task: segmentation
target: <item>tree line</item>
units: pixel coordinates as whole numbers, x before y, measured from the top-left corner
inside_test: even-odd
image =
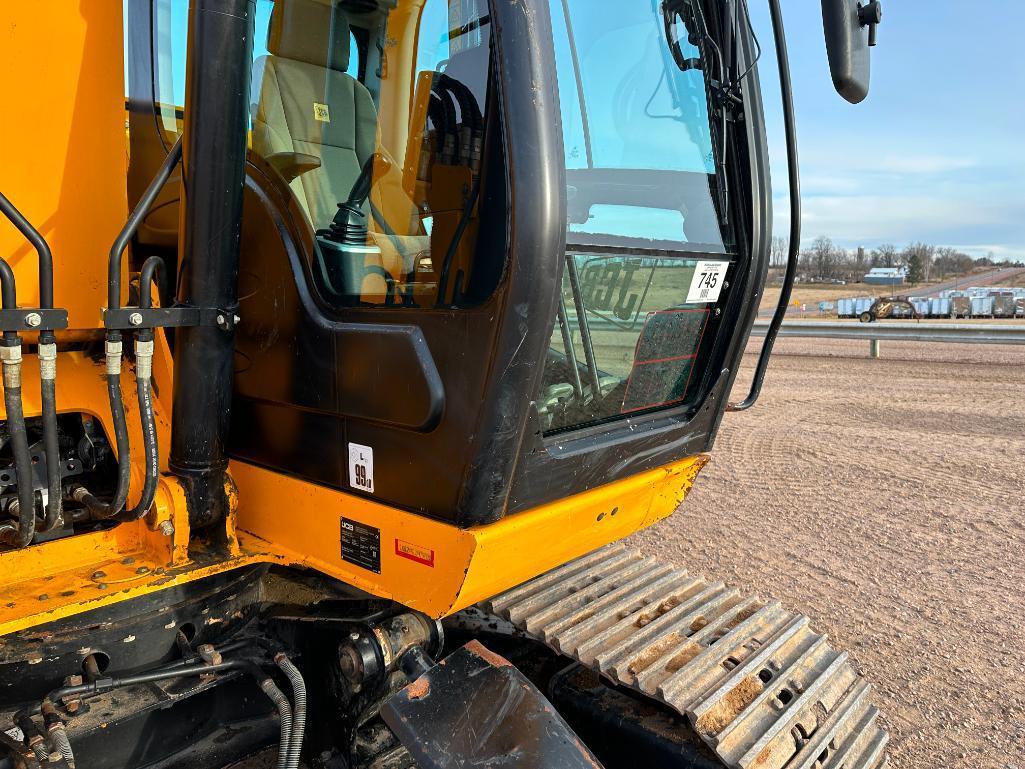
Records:
[[[962,275],[979,266],[1025,266],[1021,261],[995,260],[992,253],[983,258],[974,258],[954,248],[914,242],[900,248],[892,244],[882,244],[870,250],[863,248],[846,249],[836,245],[829,237],[821,236],[799,252],[798,277],[805,282],[842,280],[846,282],[858,282],[872,267],[907,268],[909,283],[918,283]],[[770,266],[783,267],[787,261],[789,242],[786,237],[774,237],[771,244]]]

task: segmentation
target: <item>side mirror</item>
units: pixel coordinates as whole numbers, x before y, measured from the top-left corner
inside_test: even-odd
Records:
[[[881,3],[877,0],[863,3],[859,0],[821,0],[824,32],[828,58],[832,79],[837,92],[851,103],[858,103],[865,99],[869,91],[870,71],[869,47],[876,45],[876,29],[882,18]]]

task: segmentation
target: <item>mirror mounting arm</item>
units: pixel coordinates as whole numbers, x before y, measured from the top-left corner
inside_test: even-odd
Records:
[[[877,27],[882,21],[882,8],[880,0],[870,0],[872,1],[858,8],[858,19],[861,26],[868,26],[869,30],[868,41],[868,46],[873,47],[878,43],[876,37]]]

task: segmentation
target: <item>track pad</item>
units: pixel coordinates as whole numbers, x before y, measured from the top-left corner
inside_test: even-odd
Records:
[[[493,766],[514,769],[540,769],[555,767],[562,769],[602,769],[600,764],[548,701],[524,675],[509,662],[476,641],[471,641],[444,659],[386,702],[381,710],[382,717],[423,769],[450,769]]]

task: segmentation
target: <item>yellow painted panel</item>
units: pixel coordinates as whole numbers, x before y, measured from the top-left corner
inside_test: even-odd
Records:
[[[101,325],[101,309],[106,303],[106,254],[127,216],[122,13],[121,1],[85,0],[59,3],[5,2],[0,30],[0,71],[3,82],[3,117],[0,121],[0,189],[45,236],[55,256],[55,303],[69,310],[71,328],[91,328]],[[15,268],[20,305],[38,305],[37,257],[34,251],[5,219],[0,216],[0,252]]]
[[[251,555],[282,556],[286,562],[313,568],[376,595],[391,599],[435,617],[444,616],[514,586],[567,561],[628,535],[674,511],[707,459],[703,454],[509,517],[491,525],[462,529],[370,500],[312,484],[240,462],[233,463],[230,470],[239,488],[238,526],[243,550]],[[342,516],[380,530],[380,574],[343,560],[340,547]]]
[[[674,511],[708,457],[697,456],[479,527],[463,529],[243,463],[232,463],[231,472],[239,488],[238,533],[239,552],[228,555],[183,551],[189,529],[182,495],[174,480],[164,477],[158,496],[158,519],[176,522],[172,537],[151,531],[143,521],[120,525],[108,531],[68,538],[0,554],[0,636],[253,564],[276,563],[314,569],[373,594],[391,599],[435,617],[442,617],[505,590],[583,554],[620,539]],[[342,516],[381,530],[381,573],[362,568],[341,559],[340,528]]]

